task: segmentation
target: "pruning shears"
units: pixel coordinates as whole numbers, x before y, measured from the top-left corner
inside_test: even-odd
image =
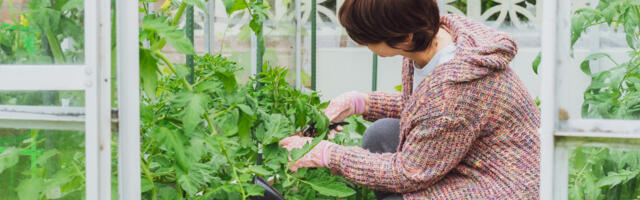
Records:
[[[251,197],[252,200],[285,200],[285,198],[274,188],[263,178],[258,175],[254,175],[252,183],[259,186],[265,190],[264,195],[260,197]],[[315,122],[309,123],[309,126],[302,131],[302,136],[309,137],[317,137],[317,131],[315,127]],[[337,123],[332,123],[329,127],[330,130],[340,126],[348,125],[348,122],[339,122]],[[257,160],[257,165],[262,165],[262,154],[260,151]]]
[[[307,128],[303,130],[302,135],[302,136],[307,137],[317,137],[318,135],[317,131],[315,127],[315,122],[311,122]],[[328,126],[329,130],[334,129],[339,126],[344,126],[350,124],[347,122],[336,122],[338,123],[333,123]]]

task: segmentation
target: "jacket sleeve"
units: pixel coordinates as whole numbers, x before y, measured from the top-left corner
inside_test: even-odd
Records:
[[[402,95],[399,93],[386,93],[377,91],[379,92],[372,92],[368,94],[368,102],[366,111],[363,115],[364,119],[371,121],[383,118],[399,118],[402,110]]]
[[[440,116],[421,122],[412,129],[403,144],[401,151],[394,153],[386,153],[380,154],[372,153],[359,147],[345,147],[336,145],[329,150],[329,166],[333,171],[342,175],[354,182],[376,190],[404,193],[417,191],[428,187],[439,180],[452,169],[457,166],[470,148],[474,140],[478,137],[478,133],[472,127],[466,119],[462,117]]]

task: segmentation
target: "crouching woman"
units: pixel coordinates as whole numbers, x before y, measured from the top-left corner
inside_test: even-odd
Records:
[[[364,93],[350,92],[333,99],[325,113],[332,122],[339,122],[352,114],[362,114],[366,119],[374,122],[364,135],[362,147],[344,147],[324,140],[312,150],[310,154],[293,165],[294,170],[300,167],[326,167],[356,183],[377,191],[376,196],[380,199],[539,199],[539,172],[540,140],[537,134],[540,118],[538,109],[519,78],[508,65],[517,52],[517,46],[508,35],[461,16],[451,15],[440,16],[435,0],[345,0],[339,12],[340,21],[352,39],[382,57],[404,55],[402,70],[402,92],[398,94],[380,92]],[[283,140],[280,144],[288,149],[299,148],[312,138],[293,136]]]

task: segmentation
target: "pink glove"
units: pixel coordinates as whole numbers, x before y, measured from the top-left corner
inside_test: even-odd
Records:
[[[331,122],[341,122],[346,118],[352,115],[357,114],[363,114],[366,108],[365,104],[365,100],[362,94],[354,91],[348,92],[337,97],[332,100],[327,108],[324,112]]]
[[[324,140],[319,143],[308,153],[291,166],[290,169],[292,171],[297,171],[298,168],[305,167],[324,167],[328,166],[329,156],[329,148],[336,144]],[[295,148],[301,148],[307,143],[309,143],[314,139],[310,137],[290,136],[280,141],[279,145],[284,147],[289,151]]]

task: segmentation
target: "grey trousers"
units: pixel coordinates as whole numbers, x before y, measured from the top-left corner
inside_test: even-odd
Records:
[[[399,144],[399,137],[400,131],[399,127],[400,121],[399,119],[385,118],[376,121],[368,127],[363,137],[362,146],[363,148],[368,150],[373,153],[395,153]],[[378,200],[402,200],[402,196],[399,194],[387,192],[379,191],[374,191],[375,195]]]

